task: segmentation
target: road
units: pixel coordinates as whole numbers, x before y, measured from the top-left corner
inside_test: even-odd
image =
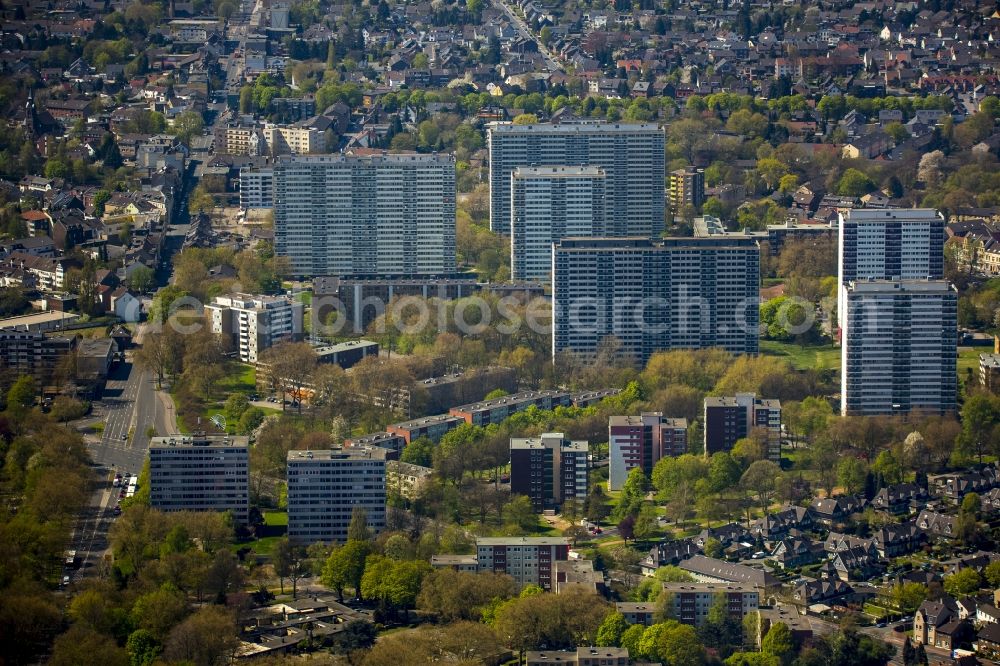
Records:
[[[509,6],[505,0],[494,0],[494,5],[505,13],[521,34],[535,41],[540,53],[546,61],[547,68],[549,72],[558,72],[563,70],[557,59],[536,34],[520,16]]]
[[[161,434],[177,433],[175,417],[169,397],[157,391],[153,374],[136,366],[134,359],[134,351],[126,351],[126,359],[113,367],[99,401],[95,401],[93,415],[80,423],[78,427],[98,421],[105,425],[101,437],[89,436],[85,437],[97,474],[98,481],[71,540],[71,548],[77,551],[82,575],[94,573],[108,547],[107,533],[115,517],[114,509],[118,502],[118,489],[111,486],[115,474],[139,474],[147,458],[151,431]],[[140,345],[149,324],[142,324],[136,333],[135,342]]]

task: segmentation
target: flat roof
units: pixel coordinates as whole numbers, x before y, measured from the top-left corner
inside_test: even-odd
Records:
[[[638,132],[663,133],[665,128],[655,123],[627,123],[619,122],[613,123],[597,121],[591,122],[555,123],[515,124],[508,122],[494,122],[489,125],[489,131],[506,134],[532,134],[536,133],[557,134],[590,134]]]
[[[78,319],[79,315],[72,313],[53,310],[26,314],[7,318],[0,320],[0,328],[12,328],[22,326],[34,326],[42,324],[64,321],[70,321]]]
[[[320,461],[347,460],[385,460],[386,450],[378,447],[352,447],[339,449],[299,450],[288,451],[287,462]]]
[[[374,346],[378,346],[377,342],[366,340],[357,340],[355,341],[348,341],[336,344],[315,348],[314,350],[317,355],[333,354],[354,349],[362,349]]]
[[[604,169],[596,166],[533,166],[529,167],[516,167],[513,172],[513,177],[518,178],[601,178],[606,176]]]
[[[861,222],[892,221],[901,221],[924,222],[932,220],[940,220],[943,225],[944,220],[937,210],[930,208],[913,208],[909,209],[851,209],[839,214],[844,221]]]
[[[392,424],[387,427],[403,429],[412,429],[430,426],[443,423],[454,422],[466,422],[460,417],[448,414],[441,414],[430,416]]]
[[[862,280],[850,281],[847,288],[848,292],[856,294],[867,293],[890,293],[897,292],[942,294],[952,292],[957,293],[957,289],[946,280],[883,280]]]
[[[210,447],[246,448],[249,443],[249,437],[242,436],[196,434],[198,435],[176,435],[156,437],[151,438],[150,448]]]
[[[477,546],[534,546],[557,545],[569,545],[569,539],[566,537],[477,537],[476,542]]]
[[[555,397],[564,396],[569,397],[568,393],[564,391],[554,390],[543,390],[541,391],[527,391],[513,394],[490,400],[486,400],[453,407],[451,411],[458,412],[468,412],[484,410],[507,405],[514,405],[544,397]]]
[[[983,367],[996,368],[1000,368],[1000,354],[990,353],[980,355],[980,365]]]

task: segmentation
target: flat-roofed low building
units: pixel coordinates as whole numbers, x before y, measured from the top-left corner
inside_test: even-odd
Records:
[[[52,310],[42,312],[37,312],[0,319],[0,329],[31,332],[56,330],[61,329],[79,319],[77,314]]]
[[[368,527],[376,532],[385,529],[386,484],[385,451],[377,447],[304,451],[290,451],[287,458],[288,498],[288,537],[294,541],[307,544],[319,541],[326,543],[342,543],[346,541],[348,528],[354,509],[359,508],[366,512]]]
[[[993,393],[1000,393],[1000,354],[994,353],[980,355],[979,374],[981,385],[985,388]]]
[[[385,429],[388,433],[402,437],[408,445],[421,437],[427,437],[433,441],[437,442],[448,432],[464,424],[465,420],[457,416],[441,414],[388,425]]]
[[[724,598],[728,614],[732,619],[741,621],[747,613],[757,611],[759,603],[759,592],[756,587],[743,584],[701,583],[663,583],[663,590],[667,597],[667,611],[670,616],[685,624],[700,626],[704,624],[712,607],[720,598]]]
[[[248,438],[224,435],[208,435],[200,433],[192,436],[178,435],[152,438],[149,450],[150,470],[150,506],[161,511],[202,511],[231,512],[237,523],[247,523],[249,506]]]
[[[660,611],[655,602],[616,602],[615,606],[617,611],[621,613],[629,624],[637,624],[645,626],[649,626],[655,623]]]
[[[628,666],[633,664],[627,648],[615,647],[579,647],[575,650],[555,651],[529,651],[525,653],[525,666],[546,666],[550,664],[561,664],[565,666]]]
[[[544,390],[542,391],[527,391],[489,400],[454,407],[449,410],[449,414],[460,417],[470,424],[482,426],[501,422],[513,414],[523,411],[533,406],[543,410],[551,410],[558,406],[571,406],[571,397],[568,392],[555,390]]]
[[[519,585],[537,585],[546,590],[552,590],[554,578],[554,562],[568,559],[569,539],[565,537],[481,537],[476,540],[478,570],[510,574]]]
[[[576,589],[591,593],[602,594],[606,592],[606,581],[604,572],[599,570],[595,569],[593,560],[584,560],[580,559],[572,560],[557,560],[554,565],[553,591],[557,594]]]
[[[353,340],[316,348],[317,362],[335,364],[344,369],[350,368],[369,356],[379,356],[379,343],[367,340]]]
[[[61,359],[74,351],[77,341],[75,337],[55,336],[47,336],[40,332],[21,331],[3,328],[0,332],[0,369],[11,376],[11,381],[19,375],[31,375],[40,385],[48,384],[52,379]]]
[[[461,572],[474,573],[478,572],[478,561],[476,555],[465,555],[444,554],[440,555],[435,555],[431,557],[431,564],[434,569],[450,569]]]
[[[430,482],[433,475],[433,469],[431,468],[395,460],[386,461],[386,482],[387,494],[408,499],[415,499]]]
[[[372,446],[376,446],[387,450],[386,457],[387,460],[397,460],[406,444],[406,440],[399,435],[386,432],[378,432],[357,437],[349,438],[344,441],[344,448],[358,447],[363,448]]]

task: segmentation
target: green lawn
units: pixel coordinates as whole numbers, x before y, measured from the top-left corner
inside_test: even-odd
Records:
[[[264,524],[270,527],[283,526],[288,526],[288,514],[284,511],[264,511]]]
[[[221,395],[223,401],[230,394],[235,392],[252,393],[256,392],[256,369],[253,365],[245,364],[238,364],[240,372],[229,374],[221,380],[218,384],[216,392]]]
[[[841,352],[839,347],[832,345],[815,345],[805,346],[793,343],[786,343],[768,340],[760,340],[760,351],[766,355],[786,358],[796,369],[810,369],[833,370],[839,368]]]
[[[968,376],[970,369],[975,379],[978,375],[979,363],[979,358],[980,354],[990,352],[989,347],[958,347],[958,353],[957,366],[959,378],[964,381]]]

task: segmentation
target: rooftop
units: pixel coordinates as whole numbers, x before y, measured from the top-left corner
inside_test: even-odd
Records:
[[[476,541],[477,547],[488,546],[558,546],[560,545],[569,546],[569,539],[565,537],[479,537]]]
[[[349,448],[340,448],[302,451],[298,450],[289,451],[286,459],[290,462],[352,460],[385,460],[386,450],[378,447],[351,447]]]
[[[249,438],[245,436],[215,435],[210,435],[203,433],[192,435],[174,435],[151,438],[150,448],[212,447],[221,448],[246,448],[249,443]]]
[[[0,329],[22,327],[29,327],[58,322],[68,323],[80,318],[79,315],[71,313],[58,311],[46,311],[44,312],[31,313],[7,318],[0,320]]]

